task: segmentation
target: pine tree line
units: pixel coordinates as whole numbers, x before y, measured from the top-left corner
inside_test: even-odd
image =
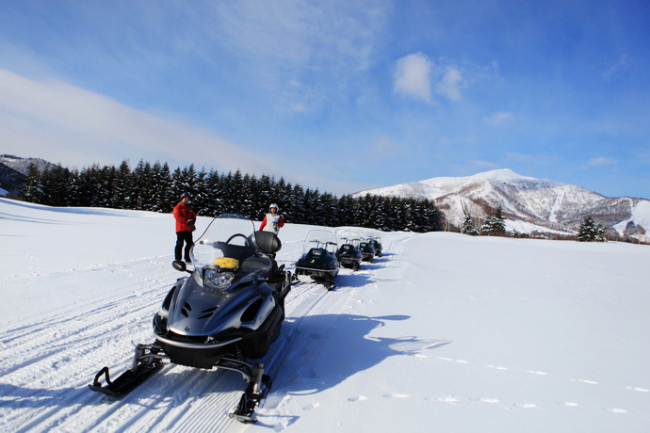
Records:
[[[419,232],[438,231],[442,229],[440,212],[432,201],[371,196],[355,198],[348,195],[338,198],[331,194],[295,185],[264,175],[259,178],[240,172],[219,173],[215,170],[198,172],[193,165],[171,171],[167,163],[157,162],[153,164],[141,160],[132,171],[125,160],[119,167],[94,165],[79,171],[58,166],[41,172],[34,165],[30,166],[21,189],[22,200],[53,206],[90,207],[101,207],[169,213],[178,202],[181,194],[186,191],[192,194],[192,203],[198,215],[212,217],[225,213],[237,213],[255,220],[261,220],[267,212],[270,203],[278,203],[285,221],[290,223],[336,227],[341,226],[352,226],[378,229],[384,231],[406,231]]]

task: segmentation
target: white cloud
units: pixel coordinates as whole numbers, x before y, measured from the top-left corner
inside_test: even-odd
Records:
[[[614,158],[602,157],[599,157],[595,158],[591,158],[587,164],[589,166],[598,166],[613,165],[618,163],[618,161],[613,159]]]
[[[513,113],[507,112],[501,111],[503,112],[496,112],[489,116],[484,117],[484,121],[487,125],[494,126],[504,126],[515,121],[515,117]]]
[[[422,53],[414,53],[397,60],[395,75],[394,92],[430,103],[432,102],[431,91],[430,73],[432,64],[428,57]]]
[[[432,88],[441,96],[454,102],[459,102],[463,100],[461,90],[468,87],[468,81],[464,78],[464,73],[458,65],[450,64],[443,59],[436,62],[431,60],[424,54],[420,52],[408,55],[396,61],[394,92],[400,94],[433,103]]]
[[[457,102],[463,100],[459,89],[467,87],[466,83],[462,76],[461,72],[457,66],[447,66],[443,71],[441,80],[436,84],[436,92],[444,96],[453,101]]]

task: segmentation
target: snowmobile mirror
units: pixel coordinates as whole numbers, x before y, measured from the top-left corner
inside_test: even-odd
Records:
[[[277,252],[281,249],[282,245],[280,240],[275,233],[271,232],[263,231],[256,231],[255,234],[255,242],[262,251],[267,254],[273,254]]]

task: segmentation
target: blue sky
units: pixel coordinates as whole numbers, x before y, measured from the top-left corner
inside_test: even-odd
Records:
[[[265,174],[341,196],[365,189],[446,176],[465,176],[505,167],[520,174],[574,184],[608,196],[650,197],[650,3],[646,1],[525,1],[385,1],[178,1],[48,1],[4,0],[0,2],[0,153],[42,158],[70,167],[119,164],[123,159],[168,162],[172,168],[194,164],[198,168]]]

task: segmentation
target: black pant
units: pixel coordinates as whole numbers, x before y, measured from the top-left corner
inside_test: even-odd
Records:
[[[175,261],[181,261],[181,255],[183,247],[183,243],[186,242],[184,254],[185,259],[186,263],[190,261],[190,250],[193,244],[193,239],[192,232],[182,231],[177,233],[177,240],[175,248]]]

